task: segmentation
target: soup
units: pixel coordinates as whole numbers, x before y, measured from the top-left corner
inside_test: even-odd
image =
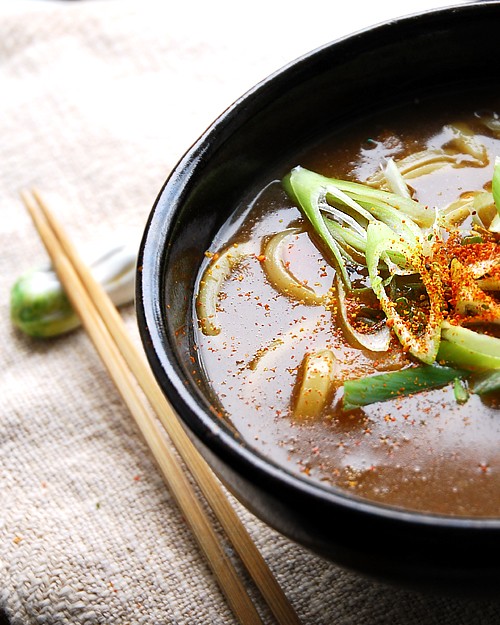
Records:
[[[303,152],[237,207],[230,221],[221,229],[201,268],[193,309],[198,358],[222,418],[228,419],[247,443],[294,473],[369,500],[418,511],[460,516],[500,517],[500,398],[498,379],[500,355],[500,252],[496,184],[495,156],[500,153],[499,99],[483,96],[481,102],[450,101],[416,102],[410,107],[372,119],[330,137]]]

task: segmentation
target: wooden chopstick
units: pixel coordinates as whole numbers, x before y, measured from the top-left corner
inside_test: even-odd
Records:
[[[55,268],[74,307],[119,390],[136,420],[170,488],[208,560],[231,607],[242,623],[261,623],[260,617],[221,546],[181,467],[163,440],[163,432],[157,422],[146,409],[134,389],[135,381],[139,384],[178,453],[188,468],[253,580],[280,625],[301,625],[298,617],[240,519],[226,497],[217,479],[191,442],[181,425],[177,416],[161,391],[144,357],[135,346],[117,310],[105,292],[95,280],[39,193],[33,191],[31,195],[24,191],[21,196],[50,255]]]

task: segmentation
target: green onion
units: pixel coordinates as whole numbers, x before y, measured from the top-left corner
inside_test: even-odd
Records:
[[[442,322],[442,339],[437,356],[438,361],[446,362],[460,367],[466,369],[477,370],[500,369],[500,339],[473,331],[467,328],[452,325],[447,322]]]
[[[494,370],[473,375],[470,379],[470,388],[473,393],[480,395],[500,390],[500,370]]]
[[[469,397],[469,393],[466,387],[461,379],[457,377],[453,382],[453,387],[455,399],[459,404],[464,404],[468,401]]]
[[[339,189],[348,194],[353,199],[357,201],[362,200],[368,202],[381,202],[399,211],[412,219],[417,224],[422,227],[429,227],[433,224],[435,216],[433,210],[410,198],[405,198],[397,194],[377,189],[362,183],[342,180],[341,179],[328,179]]]
[[[473,371],[479,371],[496,370],[500,369],[500,357],[494,356],[470,349],[458,343],[454,343],[447,340],[441,340],[437,356],[437,361],[441,363],[445,363]]]
[[[447,224],[446,218],[459,212],[460,221],[481,208],[480,224],[489,223],[489,231],[500,231],[500,155],[495,161],[491,194],[482,194],[463,205],[450,205],[448,212],[424,206],[410,197],[403,173],[393,162],[389,162],[386,171],[389,185],[399,193],[388,192],[362,183],[329,178],[300,167],[295,167],[284,180],[283,184],[331,255],[338,279],[337,293],[342,327],[349,341],[369,349],[385,351],[388,347],[391,328],[405,350],[426,366],[357,381],[346,382],[344,404],[349,407],[415,392],[454,381],[454,389],[458,403],[467,401],[468,389],[459,382],[463,375],[455,371],[483,371],[500,369],[500,339],[447,323],[444,319],[447,303],[438,260],[433,264],[434,247],[442,240],[442,230]],[[369,284],[386,318],[385,330],[360,331],[348,318],[346,300],[353,292],[348,269],[364,267],[368,270]],[[395,286],[398,276],[415,276],[425,294],[421,305],[415,302],[415,310]],[[459,147],[479,161],[483,158],[483,146],[474,144],[467,129],[456,128],[455,139]],[[476,297],[467,292],[457,294],[457,305],[484,302],[484,296]],[[482,238],[472,229],[463,240],[464,244],[476,243]],[[487,283],[477,283],[477,289],[496,288],[496,283],[489,278]],[[351,399],[355,393],[362,394],[369,388],[369,394],[361,399]],[[418,369],[419,375],[414,381],[403,376],[413,376]],[[436,362],[447,363],[448,367],[439,366]],[[383,390],[386,385],[390,388],[385,396]]]
[[[335,240],[341,245],[346,245],[356,250],[359,254],[364,255],[366,251],[366,231],[361,234],[347,227],[339,224],[332,219],[326,218],[325,223]],[[365,264],[364,259],[362,264]]]
[[[393,329],[401,344],[418,359],[428,364],[434,362],[438,350],[440,339],[440,328],[442,317],[442,304],[439,289],[430,284],[434,278],[424,267],[422,256],[417,249],[413,249],[394,235],[392,231],[385,224],[378,223],[367,226],[367,249],[366,256],[371,285],[380,302],[382,308],[391,324]],[[378,270],[379,262],[389,250],[406,256],[407,262],[416,273],[420,273],[425,286],[430,285],[428,292],[431,305],[430,315],[425,332],[418,337],[409,322],[398,313],[396,306],[385,290],[383,281]]]
[[[283,187],[297,203],[332,257],[333,263],[347,289],[352,288],[346,266],[346,259],[351,260],[352,256],[345,247],[347,244],[363,254],[365,244],[367,226],[373,223],[381,223],[389,227],[393,235],[407,243],[412,248],[419,247],[423,234],[420,225],[432,226],[435,221],[435,213],[409,198],[372,188],[364,184],[329,178],[298,166],[293,169],[283,180]],[[392,264],[392,270],[405,274],[405,255],[408,248],[403,253],[399,250],[389,250],[383,260]],[[345,236],[343,241],[338,240]]]
[[[408,368],[403,370],[384,373],[353,380],[349,380],[344,383],[343,410],[350,410],[375,403],[413,394],[425,390],[442,387],[456,379],[470,374],[450,367],[445,367],[434,364]]]
[[[298,167],[293,169],[283,182],[285,188],[291,196],[296,198],[304,213],[311,223],[320,238],[333,257],[333,261],[336,269],[341,275],[343,281],[347,288],[351,288],[351,283],[347,271],[341,250],[326,225],[319,206],[321,201],[325,201],[326,190],[323,185],[318,184],[318,175]],[[302,175],[304,171],[307,175]]]

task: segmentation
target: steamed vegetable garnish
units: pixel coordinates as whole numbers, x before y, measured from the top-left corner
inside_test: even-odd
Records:
[[[387,326],[392,328],[405,349],[424,362],[430,363],[435,360],[439,344],[440,324],[443,318],[444,300],[439,275],[428,264],[425,250],[429,248],[429,240],[435,245],[434,212],[407,198],[403,198],[392,193],[378,191],[361,184],[329,179],[302,168],[295,168],[286,179],[285,185],[294,195],[304,213],[324,242],[323,231],[335,232],[336,244],[335,266],[340,266],[343,285],[341,293],[344,300],[344,290],[351,291],[351,280],[344,277],[352,269],[352,257],[347,259],[342,255],[344,248],[336,243],[343,238],[345,245],[356,246],[357,252],[364,252],[364,259],[359,263],[366,267],[371,288],[377,297],[380,307],[387,317]],[[387,287],[396,276],[419,275],[423,285],[427,290],[427,300],[424,307],[415,302],[405,315],[400,312]],[[368,336],[366,342],[357,331],[355,335],[343,314],[344,321],[350,335],[359,343],[370,349],[373,344],[372,338]],[[426,230],[413,221],[406,211],[417,217],[420,223],[428,224]],[[389,348],[386,340],[375,349]],[[345,235],[350,229],[357,239]],[[426,322],[422,323],[422,314],[426,314]]]
[[[80,320],[73,310],[61,284],[53,270],[49,268],[29,270],[17,280],[11,289],[10,304],[10,313],[13,324],[28,335],[35,337],[53,337],[69,332],[80,325]],[[119,306],[133,301],[134,294],[137,253],[135,247],[128,245],[118,245],[106,251],[89,264],[93,276],[103,287],[115,305]]]

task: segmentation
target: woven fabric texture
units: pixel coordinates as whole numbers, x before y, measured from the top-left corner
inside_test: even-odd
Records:
[[[173,165],[216,115],[257,81],[310,48],[392,14],[391,2],[382,2],[378,12],[353,10],[334,16],[336,23],[275,8],[264,23],[251,8],[216,2],[168,9],[169,3],[136,0],[87,0],[72,2],[17,1],[0,3],[0,212],[0,372],[0,606],[15,625],[130,625],[149,624],[232,625],[237,623],[129,415],[84,332],[78,331],[54,340],[34,340],[14,329],[9,318],[9,290],[20,272],[48,263],[46,254],[19,198],[20,189],[36,187],[43,193],[81,252],[89,256],[113,240],[139,241],[153,201]],[[444,598],[389,588],[328,563],[272,531],[234,501],[240,515],[305,625],[476,625],[500,622],[500,608],[493,603]],[[122,308],[127,326],[139,346],[133,306]],[[319,15],[331,2],[309,6]],[[257,598],[265,623],[274,622]],[[426,4],[413,2],[406,12]]]

